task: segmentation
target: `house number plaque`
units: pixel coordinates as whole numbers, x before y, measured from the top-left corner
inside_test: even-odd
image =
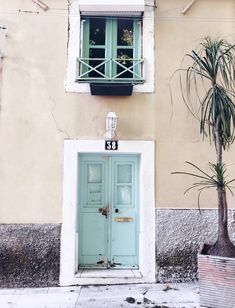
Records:
[[[115,220],[115,222],[132,222],[133,218],[131,217],[116,217]]]
[[[116,140],[105,140],[105,150],[114,150],[112,151],[118,150],[118,141]]]

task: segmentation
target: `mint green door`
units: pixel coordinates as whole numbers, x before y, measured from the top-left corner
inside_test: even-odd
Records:
[[[79,235],[78,240],[78,263],[80,267],[111,268],[138,268],[138,199],[139,159],[137,155],[118,155],[88,154],[81,154],[79,157],[79,195],[78,218],[78,231]]]

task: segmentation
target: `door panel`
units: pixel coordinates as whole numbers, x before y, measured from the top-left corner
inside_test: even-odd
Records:
[[[97,267],[128,268],[138,267],[138,162],[138,156],[132,155],[115,155],[111,156],[95,154],[83,154],[79,156],[79,205],[78,213],[79,251],[79,265],[84,267],[89,266]],[[108,211],[104,211],[107,207]]]
[[[138,200],[137,196],[138,192],[138,157],[132,156],[128,157],[124,156],[122,157],[114,157],[113,160],[114,184],[113,191],[114,195],[113,212],[113,216],[111,230],[112,235],[111,256],[111,262],[117,267],[138,267],[138,230],[137,228],[138,224],[137,219],[138,215]]]
[[[82,247],[81,262],[87,265],[104,265],[104,261],[106,256],[106,224],[103,217],[99,218],[96,213],[83,213],[81,219],[81,227],[83,231],[82,233],[81,242]]]
[[[105,196],[105,177],[106,169],[105,162],[100,160],[96,157],[90,156],[85,156],[81,155],[80,160],[80,170],[79,209],[78,208],[79,216],[79,262],[85,266],[106,266],[107,262],[107,219],[99,212],[99,208],[104,208],[106,203]]]
[[[85,167],[84,174],[85,178],[82,180],[85,180],[85,188],[84,186],[86,193],[84,203],[84,207],[89,207],[94,208],[101,207],[104,203],[104,191],[105,187],[104,182],[104,177],[103,173],[105,168],[104,163],[100,162],[95,163],[91,162],[86,162],[84,166]]]

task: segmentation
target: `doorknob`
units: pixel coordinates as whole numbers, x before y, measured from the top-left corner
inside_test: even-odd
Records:
[[[103,208],[99,208],[99,210],[98,211],[107,218],[109,211],[109,207],[105,207]]]
[[[119,209],[115,209],[115,213],[118,213],[119,211]]]

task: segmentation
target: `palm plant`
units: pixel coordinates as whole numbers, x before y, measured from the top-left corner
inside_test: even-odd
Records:
[[[226,181],[226,168],[223,162],[223,151],[229,149],[235,138],[235,46],[222,38],[213,39],[207,37],[202,40],[199,50],[192,50],[191,54],[187,54],[186,58],[190,60],[191,65],[186,68],[180,68],[180,81],[182,97],[187,107],[192,114],[199,119],[200,125],[200,133],[205,137],[209,137],[210,141],[214,144],[216,153],[216,164],[211,164],[212,175],[207,174],[196,166],[191,164],[200,174],[191,173],[183,173],[193,175],[201,180],[188,189],[199,187],[199,193],[206,188],[216,187],[218,202],[218,234],[216,243],[210,247],[208,253],[212,255],[217,255],[227,257],[235,257],[235,248],[229,238],[228,229],[227,200],[226,193],[227,189],[231,190],[230,185],[234,180]]]

